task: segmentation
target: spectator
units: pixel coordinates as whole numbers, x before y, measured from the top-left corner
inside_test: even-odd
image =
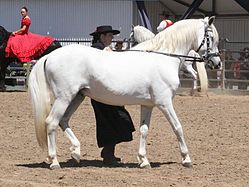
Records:
[[[123,41],[120,40],[116,42],[115,49],[117,51],[122,51],[123,47]]]
[[[240,67],[241,73],[241,79],[245,80],[249,80],[249,48],[247,47],[246,46],[243,50],[243,55],[241,59],[239,59],[241,63],[241,69]],[[245,82],[243,86],[244,89],[247,89],[248,87],[248,82]]]
[[[174,24],[173,23],[173,22],[167,18],[169,18],[169,13],[165,11],[164,11],[160,14],[161,16],[161,20],[162,20],[157,28],[157,31],[160,32],[169,27]]]
[[[249,80],[249,71],[248,73],[249,67],[249,48],[247,47],[246,46],[243,50],[242,52],[241,50],[240,56],[235,64],[234,68],[234,72],[235,78],[238,78],[245,79]]]

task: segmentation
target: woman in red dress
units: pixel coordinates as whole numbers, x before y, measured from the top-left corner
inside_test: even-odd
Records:
[[[51,44],[51,43],[55,41],[56,40],[50,37],[34,34],[28,31],[31,24],[31,20],[29,16],[28,15],[28,11],[27,7],[22,7],[21,12],[22,18],[21,23],[21,27],[18,31],[13,32],[8,41],[7,46],[5,50],[5,56],[6,58],[11,57],[17,58],[22,62],[28,62],[32,60],[37,57],[40,57],[44,52]]]

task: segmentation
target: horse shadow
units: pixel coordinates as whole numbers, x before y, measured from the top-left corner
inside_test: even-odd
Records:
[[[61,168],[73,168],[92,167],[100,168],[107,167],[111,167],[109,166],[104,166],[102,160],[88,160],[84,159],[80,160],[80,163],[76,163],[73,159],[70,159],[64,162],[60,162],[60,163]],[[49,164],[45,162],[40,162],[42,163],[36,163],[20,164],[16,164],[17,167],[37,168],[49,168]],[[117,167],[124,168],[139,168],[139,167],[138,163],[124,163],[120,162],[117,166],[114,167],[114,166],[111,168],[119,168]],[[150,163],[152,168],[158,168],[164,165],[167,165],[178,164],[177,162],[169,161],[167,162],[152,162]]]

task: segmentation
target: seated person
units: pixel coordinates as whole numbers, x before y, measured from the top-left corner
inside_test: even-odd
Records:
[[[9,39],[5,50],[5,54],[6,58],[10,57],[17,58],[21,62],[28,62],[42,55],[45,51],[51,44],[51,43],[55,41],[56,40],[48,36],[43,36],[35,34],[32,33],[28,31],[31,24],[31,20],[29,16],[28,15],[28,11],[27,7],[22,7],[21,10],[22,19],[21,22],[21,28],[14,32],[12,32],[12,34]]]

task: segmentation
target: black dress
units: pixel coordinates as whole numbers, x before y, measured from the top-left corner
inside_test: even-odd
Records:
[[[133,138],[132,134],[135,130],[132,120],[127,110],[122,106],[114,106],[101,103],[92,99],[91,98],[91,103],[93,107],[95,114],[96,121],[97,135],[97,143],[99,147],[102,147],[123,142],[127,142],[132,140]],[[96,43],[91,46],[103,50],[106,47],[101,43]]]

